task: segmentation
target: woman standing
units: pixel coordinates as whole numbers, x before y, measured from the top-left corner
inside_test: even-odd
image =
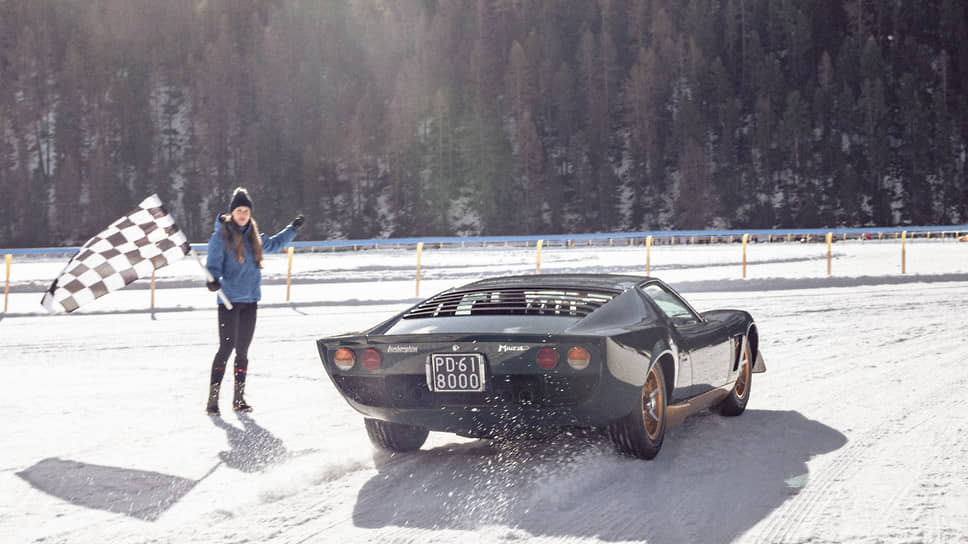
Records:
[[[248,362],[247,354],[255,328],[258,301],[261,297],[261,273],[263,254],[281,250],[294,239],[305,218],[300,214],[287,227],[272,237],[260,234],[256,222],[252,217],[252,201],[247,191],[241,187],[234,190],[229,214],[217,216],[214,231],[208,243],[207,267],[215,280],[206,285],[213,292],[221,289],[232,305],[231,311],[218,301],[219,347],[212,364],[207,411],[209,415],[220,415],[218,403],[221,382],[229,355],[235,349],[234,372],[235,386],[232,406],[235,411],[250,412],[253,408],[244,401],[244,391]]]

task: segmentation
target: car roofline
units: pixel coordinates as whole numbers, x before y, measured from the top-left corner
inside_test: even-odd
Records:
[[[480,280],[453,288],[453,290],[468,290],[482,288],[519,287],[542,288],[605,289],[620,292],[637,285],[657,278],[646,276],[612,274],[532,274],[528,275],[518,275],[504,276]]]

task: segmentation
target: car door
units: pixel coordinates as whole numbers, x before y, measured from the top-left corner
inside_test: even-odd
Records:
[[[642,286],[642,290],[671,321],[675,330],[680,354],[680,365],[687,364],[691,367],[692,383],[688,391],[688,396],[694,396],[721,385],[725,378],[723,374],[724,368],[728,368],[729,355],[729,344],[726,330],[719,322],[706,320],[687,303],[674,291],[656,280]]]

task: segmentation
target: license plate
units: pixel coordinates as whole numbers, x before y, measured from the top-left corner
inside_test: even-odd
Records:
[[[428,371],[428,384],[432,391],[443,392],[479,392],[484,391],[485,382],[484,361],[481,354],[473,353],[467,354],[456,353],[452,354],[431,354]]]

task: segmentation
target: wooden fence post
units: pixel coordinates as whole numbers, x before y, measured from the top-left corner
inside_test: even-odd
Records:
[[[286,302],[289,302],[290,298],[291,274],[293,258],[294,251],[294,247],[290,247],[287,249],[288,257],[287,282],[286,283]]]
[[[832,245],[833,233],[828,232],[826,235],[827,251],[827,275],[830,276],[831,274],[831,263],[832,253],[831,249]]]
[[[902,245],[901,273],[906,275],[906,245],[907,231],[902,231],[901,237]]]
[[[540,274],[541,258],[541,252],[543,245],[544,240],[538,240],[536,244],[536,274]]]
[[[645,246],[646,244],[647,272],[647,277],[651,272],[650,251],[653,244],[653,237],[654,236],[650,235],[646,237],[646,241]]]
[[[749,238],[749,234],[745,232],[742,236],[742,277],[745,279],[747,276],[747,246]]]
[[[9,291],[10,275],[12,258],[12,254],[5,254],[5,263],[6,275],[4,293],[4,313],[6,313],[8,308],[8,299]]]
[[[419,297],[419,288],[421,272],[421,259],[422,251],[424,244],[423,242],[417,242],[417,252],[416,275],[416,289],[415,296]]]

